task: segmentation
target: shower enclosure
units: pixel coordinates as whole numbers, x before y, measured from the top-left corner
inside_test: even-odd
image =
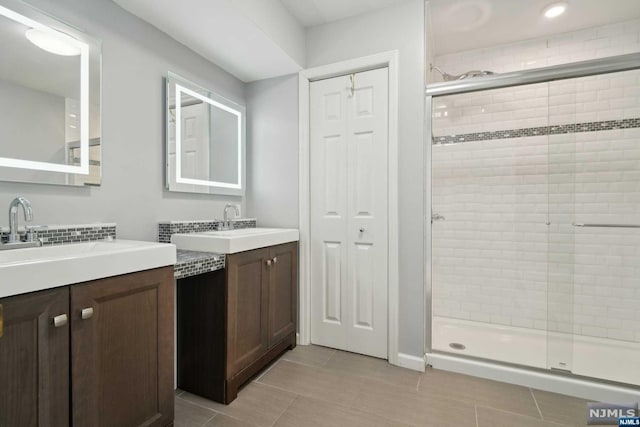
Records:
[[[431,310],[430,352],[560,372],[623,384],[640,385],[640,54],[632,54],[580,63],[432,85],[427,88],[427,111],[431,119]]]

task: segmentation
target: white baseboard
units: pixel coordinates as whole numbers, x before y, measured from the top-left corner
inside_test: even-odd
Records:
[[[416,356],[406,354],[402,353],[398,353],[396,366],[398,366],[409,369],[421,372],[425,372],[425,363],[424,358]]]
[[[442,354],[426,354],[426,361],[435,368],[474,376],[523,386],[546,391],[569,395],[593,401],[616,403],[636,402],[640,401],[640,390],[631,386],[627,387],[579,378],[509,366]]]

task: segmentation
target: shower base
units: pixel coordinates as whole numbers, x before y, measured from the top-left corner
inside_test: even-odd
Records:
[[[550,367],[582,376],[611,381],[636,386],[640,385],[640,343],[566,334],[552,333],[545,331],[440,317],[435,316],[432,325],[432,350],[462,356],[468,356],[547,370]],[[458,349],[461,344],[465,349]]]

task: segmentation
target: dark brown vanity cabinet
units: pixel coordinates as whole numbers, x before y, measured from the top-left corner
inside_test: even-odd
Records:
[[[4,324],[0,342],[0,426],[167,426],[173,424],[173,320],[174,300],[172,267],[166,267],[1,299]]]
[[[182,279],[178,283],[178,386],[182,389],[224,403],[229,403],[236,398],[239,387],[287,349],[295,347],[297,316],[297,276],[298,242],[284,244],[228,255],[225,269]]]
[[[30,427],[41,426],[53,427],[69,425],[69,327],[68,323],[69,291],[68,287],[0,299],[3,328],[0,338],[0,426],[19,426]]]
[[[141,272],[108,278],[71,286],[71,303],[72,417],[74,426],[167,426],[172,424],[174,416],[173,347],[174,280],[172,267],[166,267]]]
[[[268,346],[271,348],[291,335],[295,335],[297,328],[297,301],[298,265],[298,244],[296,243],[274,246],[270,250],[268,257],[273,260],[269,270],[269,298],[268,313]]]

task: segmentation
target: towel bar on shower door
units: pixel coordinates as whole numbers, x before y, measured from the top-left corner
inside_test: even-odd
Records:
[[[589,227],[610,228],[640,228],[640,225],[618,224],[600,224],[578,223],[573,223],[572,225],[575,227]]]

